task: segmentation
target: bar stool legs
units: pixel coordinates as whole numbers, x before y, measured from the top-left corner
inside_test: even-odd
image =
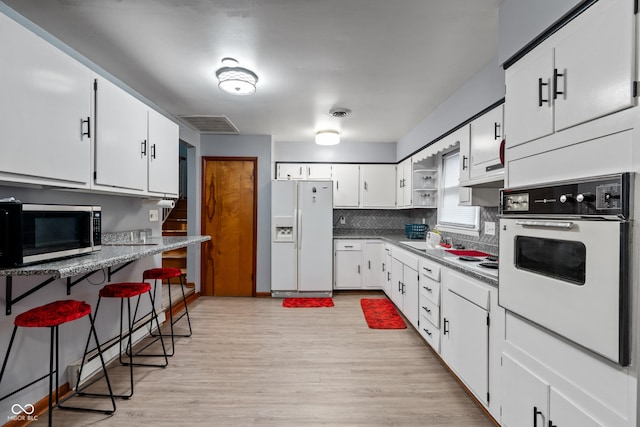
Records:
[[[192,337],[192,330],[184,286],[183,279],[183,275],[181,270],[177,268],[153,268],[143,272],[143,280],[154,280],[154,295],[155,295],[158,280],[167,280],[168,285],[170,326],[171,336],[171,352],[167,355],[172,357],[175,353],[175,337]],[[182,303],[185,311],[175,319],[173,316],[172,303],[173,301],[171,291],[171,278],[177,278],[179,279],[182,295]],[[174,330],[174,325],[178,323],[186,315],[189,332],[186,334],[176,334]],[[152,334],[152,336],[158,336],[153,334]]]
[[[123,365],[129,367],[129,393],[114,395],[116,397],[127,399],[133,395],[134,389],[133,366],[159,367],[163,368],[168,365],[168,357],[162,335],[160,335],[159,339],[162,349],[162,354],[142,354],[141,352],[151,344],[144,347],[135,354],[132,350],[133,344],[132,340],[136,318],[136,313],[131,317],[131,298],[138,296],[136,308],[140,298],[146,292],[149,296],[152,309],[151,312],[150,329],[152,329],[154,320],[159,331],[160,326],[155,307],[155,300],[152,294],[150,285],[146,283],[116,283],[103,286],[99,293],[99,298],[96,307],[96,314],[103,298],[120,298],[120,304],[119,362]],[[164,363],[155,364],[147,363],[134,362],[134,357],[155,357],[159,356],[164,358]],[[124,324],[123,325],[124,309],[124,300],[127,299],[127,342],[124,352],[122,348]],[[127,355],[129,360],[123,360],[123,354]],[[97,395],[85,393],[85,395]]]
[[[3,378],[18,327],[50,327],[49,373],[14,391],[2,397],[0,401],[5,399],[48,377],[49,381],[48,414],[48,425],[52,427],[52,412],[55,407],[62,409],[95,412],[111,414],[116,410],[115,402],[104,359],[100,347],[95,329],[94,321],[91,315],[91,307],[84,302],[72,300],[63,300],[54,302],[43,306],[37,307],[17,316],[14,321],[14,327],[6,354],[0,372],[0,384]],[[111,398],[111,409],[101,409],[81,407],[63,406],[64,402],[77,395],[82,395],[78,391],[78,385],[74,392],[60,400],[58,395],[59,385],[59,368],[58,364],[59,358],[59,325],[81,318],[86,316],[89,318],[90,324],[89,342],[92,336],[98,347],[98,352],[109,393],[101,395]],[[84,357],[78,376],[78,384],[80,380],[81,371],[85,361]],[[55,391],[55,406],[52,398]],[[54,386],[54,372],[55,374],[55,389]]]

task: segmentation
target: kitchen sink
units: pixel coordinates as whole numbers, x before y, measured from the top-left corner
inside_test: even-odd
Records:
[[[427,248],[427,242],[425,241],[400,241],[400,243],[415,249],[422,250],[426,250]]]

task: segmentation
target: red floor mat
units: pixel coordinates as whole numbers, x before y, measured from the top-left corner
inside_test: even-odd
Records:
[[[333,307],[334,305],[332,298],[285,298],[281,306],[289,308],[298,308],[321,307]]]
[[[369,328],[376,329],[406,329],[406,324],[400,315],[399,315],[391,301],[387,299],[361,299],[361,306]]]

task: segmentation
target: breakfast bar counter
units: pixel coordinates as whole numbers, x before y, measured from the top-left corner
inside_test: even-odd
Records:
[[[6,315],[11,314],[11,305],[26,297],[56,279],[67,278],[67,295],[72,287],[95,272],[107,268],[109,280],[111,275],[127,265],[139,259],[167,251],[201,243],[210,240],[210,236],[202,235],[196,236],[156,237],[145,238],[144,242],[128,242],[118,241],[110,243],[103,243],[101,250],[88,254],[54,261],[11,268],[0,269],[0,276],[6,276]],[[16,297],[12,297],[12,277],[17,276],[49,276],[45,281]],[[73,276],[83,275],[76,280],[72,280]],[[115,269],[111,269],[115,266],[119,266]]]

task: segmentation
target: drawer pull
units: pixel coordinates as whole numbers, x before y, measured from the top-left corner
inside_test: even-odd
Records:
[[[424,328],[423,329],[427,335],[431,337],[432,335],[432,333],[428,330]]]
[[[355,246],[351,245],[346,245],[343,247],[348,248],[352,248]]]
[[[432,273],[432,270],[426,267],[424,267],[422,268],[428,272],[428,273]]]
[[[422,308],[428,313],[430,314],[431,312],[431,310],[424,306]]]
[[[433,292],[432,288],[426,287],[428,286],[423,286],[423,290],[424,289],[428,292],[432,293]]]

